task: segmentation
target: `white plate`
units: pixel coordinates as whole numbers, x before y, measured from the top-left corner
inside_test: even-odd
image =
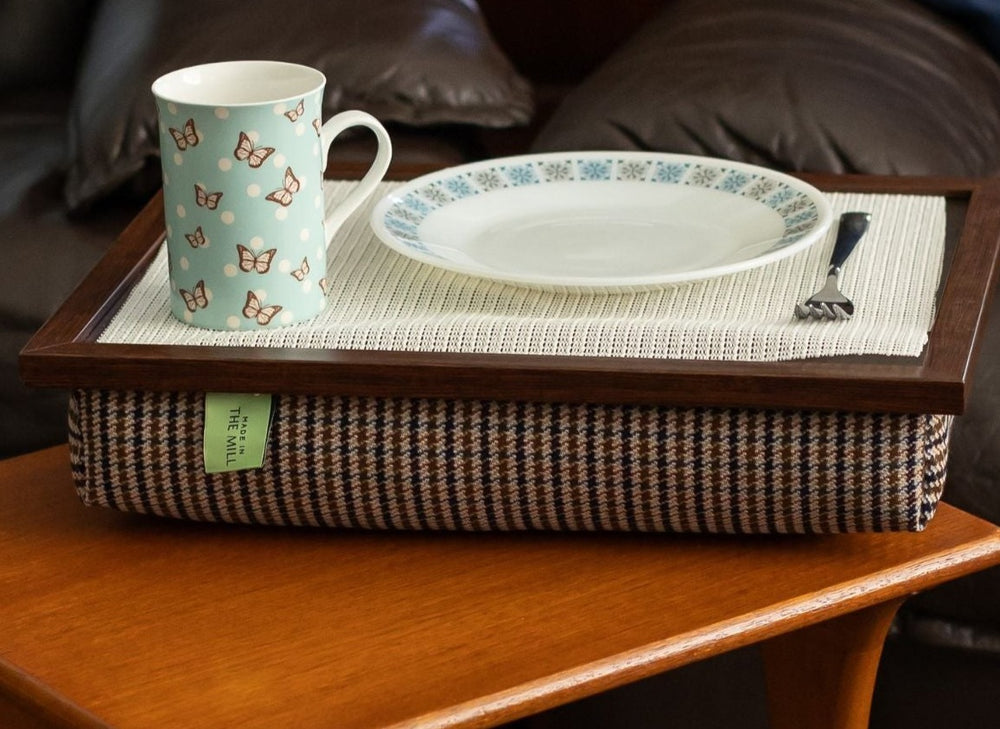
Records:
[[[387,245],[410,258],[448,270],[517,285],[557,290],[620,291],[647,289],[715,277],[763,266],[802,250],[823,236],[833,217],[825,197],[813,187],[790,176],[747,164],[695,156],[634,152],[577,152],[530,155],[489,160],[451,168],[415,179],[391,192],[376,204],[371,221],[374,232]]]

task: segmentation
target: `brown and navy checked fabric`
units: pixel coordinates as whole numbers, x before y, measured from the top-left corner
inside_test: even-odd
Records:
[[[215,474],[203,473],[204,394],[88,390],[74,392],[70,409],[71,457],[79,494],[86,504],[193,520],[391,530],[566,530],[728,533],[822,533],[921,530],[934,513],[944,482],[950,416],[426,399],[275,395],[267,455],[261,469]]]

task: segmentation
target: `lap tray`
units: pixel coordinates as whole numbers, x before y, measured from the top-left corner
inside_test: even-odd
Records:
[[[932,516],[945,483],[948,435],[954,416],[961,415],[996,273],[1000,234],[988,211],[1000,205],[1000,186],[996,182],[817,176],[809,180],[823,189],[944,196],[948,201],[948,238],[933,327],[920,356],[833,356],[770,362],[543,354],[141,344],[97,341],[162,243],[162,202],[155,198],[78,290],[22,352],[22,374],[27,384],[71,389],[71,464],[81,496],[89,504],[193,520],[371,529],[496,530],[588,530],[729,533],[822,533],[922,529]],[[213,474],[203,472],[204,392],[269,392],[274,404],[265,464],[259,469]]]

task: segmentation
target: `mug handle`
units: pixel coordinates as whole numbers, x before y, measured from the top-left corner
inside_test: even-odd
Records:
[[[321,137],[322,159],[327,160],[331,146],[335,138],[349,127],[362,126],[369,128],[375,133],[378,145],[375,159],[366,173],[351,192],[325,219],[326,244],[329,245],[335,233],[344,222],[374,190],[387,171],[392,156],[392,146],[388,133],[380,122],[368,113],[358,110],[350,110],[338,113],[325,122],[321,128]]]

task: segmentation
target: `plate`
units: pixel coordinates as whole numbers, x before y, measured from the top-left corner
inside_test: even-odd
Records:
[[[512,284],[553,290],[613,292],[657,288],[727,275],[763,266],[803,250],[821,238],[833,219],[830,206],[819,190],[791,176],[747,164],[698,156],[635,152],[566,152],[499,158],[445,169],[416,179],[393,190],[376,204],[370,222],[380,241],[407,257],[450,271]]]

